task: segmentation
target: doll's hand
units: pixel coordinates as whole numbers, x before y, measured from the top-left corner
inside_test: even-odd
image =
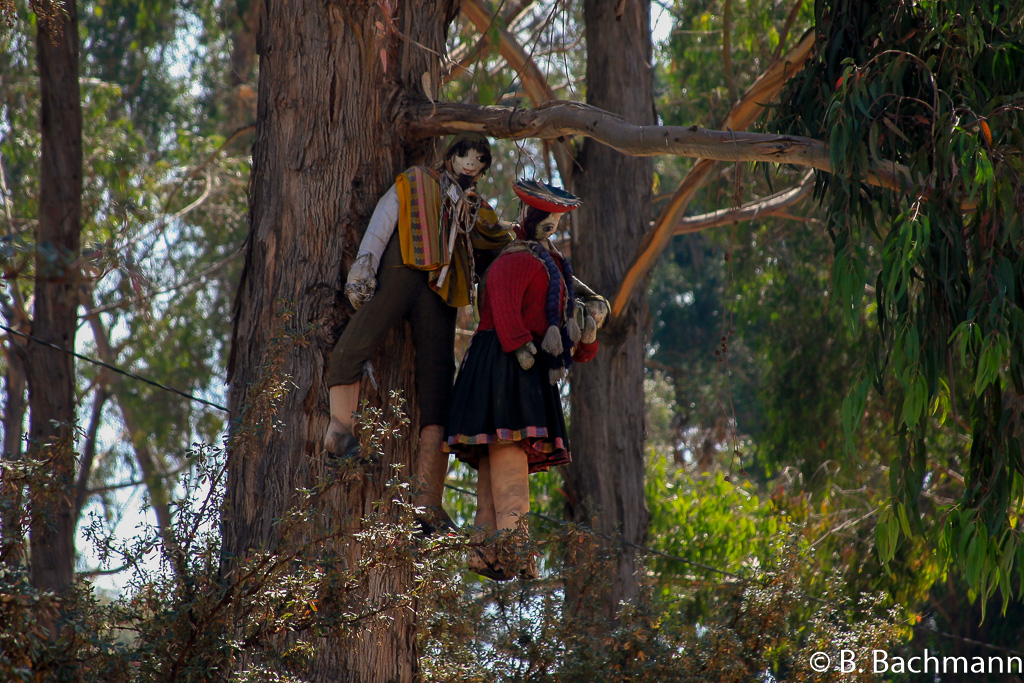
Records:
[[[597,339],[597,335],[598,325],[594,317],[591,313],[589,307],[583,305],[583,309],[585,314],[582,329],[581,342],[588,344],[594,343]]]
[[[534,364],[537,351],[535,344],[532,341],[525,344],[514,351],[516,358],[523,370],[529,370]]]
[[[598,325],[586,301],[577,298],[573,313],[574,320],[580,332],[579,341],[588,344],[595,342],[597,338],[597,333]]]
[[[464,195],[467,205],[473,208],[481,207],[482,201],[481,197],[474,187],[470,187],[465,191]]]
[[[354,309],[358,309],[372,297],[376,288],[376,268],[373,254],[365,253],[358,257],[349,271],[344,289],[346,295]]]
[[[611,310],[610,305],[607,299],[599,295],[595,295],[586,297],[585,305],[597,328],[601,328],[607,320]]]

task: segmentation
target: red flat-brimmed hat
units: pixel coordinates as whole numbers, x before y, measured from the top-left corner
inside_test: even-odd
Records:
[[[517,180],[513,186],[514,192],[523,202],[530,206],[549,213],[565,213],[573,210],[581,205],[581,200],[565,190],[534,180]]]

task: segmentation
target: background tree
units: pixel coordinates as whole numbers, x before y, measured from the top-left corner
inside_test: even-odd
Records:
[[[82,65],[81,89],[61,89],[59,96],[65,107],[81,106],[85,174],[80,184],[82,257],[73,263],[80,277],[64,296],[86,331],[78,336],[80,349],[107,362],[182,388],[219,394],[228,316],[227,295],[236,276],[230,262],[243,238],[240,232],[241,184],[248,169],[245,159],[216,157],[219,133],[206,137],[186,118],[198,113],[184,74],[173,74],[175,29],[189,21],[189,10],[107,3],[85,7],[82,29],[88,57]],[[223,427],[217,410],[111,372],[81,362],[74,387],[82,406],[80,460],[72,471],[71,522],[60,529],[63,540],[52,548],[73,547],[76,521],[83,515],[91,519],[88,529],[113,528],[124,514],[124,491],[144,485],[168,540],[176,474],[182,469],[187,443],[215,440]],[[0,122],[5,228],[3,251],[8,327],[28,333],[29,309],[37,293],[31,285],[35,214],[41,204],[38,172],[39,96],[31,65],[37,50],[27,39],[28,13],[5,26],[5,74]],[[11,334],[6,338],[9,407],[4,416],[5,459],[18,460],[23,414],[18,409],[19,349],[37,344]],[[21,506],[15,503],[5,514],[5,543],[16,539]],[[25,483],[18,466],[4,471],[4,488],[16,494]],[[136,51],[110,49],[133,39]],[[109,439],[110,429],[124,432],[125,440]],[[158,29],[147,12],[161,12]],[[170,120],[181,128],[169,135]]]
[[[629,306],[601,336],[602,350],[591,363],[574,369],[572,381],[572,439],[575,464],[564,468],[569,519],[589,525],[601,534],[621,536],[615,580],[606,599],[607,617],[614,617],[620,602],[637,596],[636,545],[645,543],[648,514],[643,494],[644,454],[643,374],[646,296],[639,292]],[[573,236],[572,251],[574,266],[585,281],[598,292],[611,293],[647,230],[652,182],[651,162],[643,158],[630,158],[591,140],[586,140],[575,160],[574,191],[585,198]],[[588,105],[616,113],[636,124],[653,124],[650,22],[650,3],[640,2],[623,5],[605,0],[584,3],[583,16],[587,46],[586,91]]]
[[[943,563],[955,561],[978,596],[989,597],[998,587],[1006,601],[1013,594],[1010,578],[1018,573],[1019,534],[1013,523],[1024,490],[1022,424],[1017,406],[1022,387],[1020,345],[1009,342],[1022,333],[1021,187],[1023,177],[1019,143],[1020,88],[1008,75],[1024,63],[1024,54],[1010,36],[1020,35],[1024,10],[996,4],[928,3],[869,9],[851,2],[819,2],[816,6],[817,26],[826,49],[794,82],[778,123],[789,130],[829,136],[836,175],[821,178],[834,245],[833,290],[851,325],[857,325],[866,284],[873,283],[877,322],[868,365],[843,408],[844,430],[850,435],[860,422],[869,383],[894,400],[892,422],[900,453],[891,461],[892,505],[881,512],[876,531],[883,564],[895,556],[897,539],[920,533],[934,513],[923,491],[962,476],[957,503],[941,514],[942,534],[932,538]],[[920,192],[876,192],[861,185],[873,160],[882,158],[907,165],[909,177],[928,189]],[[881,260],[877,272],[868,268],[876,253]],[[969,433],[969,447],[958,445],[959,437]]]
[[[40,209],[35,242],[35,278],[32,332],[41,340],[66,349],[74,347],[80,250],[82,169],[82,120],[79,99],[79,46],[77,12],[74,3],[52,4],[46,1],[37,6],[38,27],[37,48],[41,98]],[[33,583],[38,589],[65,592],[71,585],[74,553],[72,536],[75,525],[71,492],[75,471],[74,436],[75,406],[73,358],[59,350],[40,344],[27,346],[27,374],[31,423],[29,434],[29,457],[43,462],[49,476],[30,481],[31,522],[29,558]]]

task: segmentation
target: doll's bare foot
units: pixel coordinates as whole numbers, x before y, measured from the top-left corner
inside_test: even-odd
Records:
[[[470,571],[490,579],[503,582],[511,580],[514,575],[506,571],[498,560],[496,549],[483,532],[475,532],[472,538],[470,550],[467,559],[467,566]]]
[[[521,522],[517,530],[500,530],[495,549],[496,561],[510,577],[531,580],[540,577],[536,562],[537,554],[532,546],[525,524]]]
[[[378,463],[377,457],[361,455],[359,440],[336,418],[332,417],[324,439],[324,447],[327,453],[329,463],[335,464],[346,461],[354,460],[365,463]]]
[[[533,580],[539,578],[539,573],[534,555],[532,552],[527,554],[525,558],[521,558],[518,570],[518,577],[521,579]]]
[[[419,536],[428,537],[437,533],[448,534],[458,530],[443,506],[443,491],[449,463],[449,455],[443,450],[444,432],[442,425],[426,425],[421,428],[419,442],[413,465],[413,491],[412,502],[415,507],[415,516],[419,529]]]

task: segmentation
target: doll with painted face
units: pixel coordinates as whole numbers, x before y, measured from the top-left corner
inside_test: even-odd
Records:
[[[456,380],[445,445],[460,459],[478,470],[478,506],[475,523],[482,530],[475,536],[468,562],[470,570],[496,580],[537,577],[536,565],[526,548],[527,532],[524,517],[530,510],[528,474],[571,462],[558,382],[574,362],[586,362],[596,355],[598,322],[589,309],[594,308],[602,319],[607,313],[607,300],[589,292],[590,302],[577,301],[570,263],[550,241],[563,214],[579,206],[579,200],[565,191],[534,181],[519,181],[513,186],[524,205],[520,223],[515,228],[517,240],[505,248],[491,266],[481,286],[480,321]]]
[[[420,433],[413,471],[416,488],[413,503],[421,509],[420,522],[426,533],[452,523],[440,504],[449,459],[441,446],[455,369],[453,356],[457,308],[472,303],[476,273],[513,239],[489,205],[482,201],[474,186],[491,164],[491,150],[485,136],[465,133],[452,139],[438,168],[412,167],[398,176],[395,183],[378,202],[347,278],[345,292],[356,311],[332,351],[327,374],[331,418],[324,440],[325,450],[334,457],[359,458],[359,443],[353,431],[353,415],[359,403],[359,383],[366,366],[388,331],[404,318],[410,321],[413,338]]]

